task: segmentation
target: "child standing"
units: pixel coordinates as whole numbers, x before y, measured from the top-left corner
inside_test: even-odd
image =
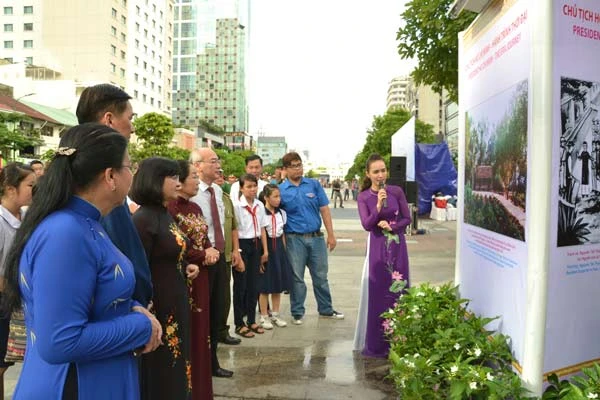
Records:
[[[260,323],[264,329],[272,329],[274,324],[279,327],[284,327],[288,324],[283,320],[279,318],[280,302],[282,292],[290,289],[290,275],[291,267],[287,258],[284,228],[287,218],[286,212],[278,208],[280,204],[281,200],[280,192],[278,186],[273,184],[267,184],[260,196],[260,200],[265,203],[266,213],[266,232],[268,237],[267,244],[269,255],[267,265],[259,276],[258,283],[258,288],[260,293],[259,302],[261,312]],[[272,311],[270,320],[268,314],[263,314],[267,309],[269,294],[271,294],[272,306]]]
[[[264,329],[256,323],[256,309],[258,296],[257,283],[260,267],[268,261],[267,241],[265,227],[266,218],[264,205],[256,198],[258,187],[258,181],[254,175],[246,174],[239,179],[241,196],[238,203],[233,206],[238,224],[239,247],[245,266],[245,271],[233,270],[233,289],[234,317],[236,327],[235,331],[239,335],[246,338],[254,337],[254,334],[264,334]],[[247,319],[245,323],[244,319],[245,315]]]

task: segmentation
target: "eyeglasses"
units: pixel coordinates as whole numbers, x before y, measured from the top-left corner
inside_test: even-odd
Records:
[[[209,160],[204,161],[204,160],[200,162],[204,162],[212,164],[220,164],[221,162],[222,161],[218,158],[214,158]]]
[[[291,169],[297,169],[295,170],[301,169],[303,168],[303,164],[301,163],[299,164],[292,164],[288,167]]]

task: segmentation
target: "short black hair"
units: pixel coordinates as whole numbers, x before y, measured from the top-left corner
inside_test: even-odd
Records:
[[[164,201],[163,194],[163,185],[166,177],[180,175],[180,169],[178,163],[173,160],[161,157],[152,157],[142,161],[134,177],[130,193],[131,199],[141,206],[162,206]]]
[[[239,189],[243,188],[247,182],[253,182],[258,185],[258,180],[256,176],[252,174],[243,174],[239,179],[239,186],[241,188]],[[241,198],[242,193],[240,189],[239,196]]]
[[[0,196],[4,196],[6,189],[10,186],[16,188],[18,188],[21,182],[28,176],[34,172],[31,166],[23,164],[19,162],[13,162],[6,165],[0,172]]]
[[[125,111],[128,101],[132,98],[123,89],[111,84],[99,84],[94,86],[88,87],[83,91],[79,100],[76,111],[76,115],[80,124],[88,122],[98,122],[106,112],[112,112],[116,114],[121,114]]]
[[[31,167],[35,165],[39,164],[43,166],[44,165],[42,161],[38,160],[33,160],[29,163],[29,167],[30,165]]]
[[[177,163],[179,167],[179,179],[182,184],[185,180],[186,180],[190,173],[190,162],[187,160],[178,160]]]
[[[282,164],[284,168],[286,168],[290,167],[292,162],[297,161],[302,161],[301,157],[300,156],[297,152],[290,152],[286,154],[285,154],[282,159]]]
[[[260,161],[261,166],[263,165],[263,161],[261,157],[259,155],[255,154],[248,156],[245,159],[245,165],[247,166],[251,161],[258,160]]]

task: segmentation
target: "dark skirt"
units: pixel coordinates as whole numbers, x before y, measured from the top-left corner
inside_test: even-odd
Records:
[[[267,265],[264,272],[258,276],[258,289],[259,293],[280,293],[291,289],[291,281],[292,269],[283,242],[281,235],[275,239],[267,237],[269,257]]]

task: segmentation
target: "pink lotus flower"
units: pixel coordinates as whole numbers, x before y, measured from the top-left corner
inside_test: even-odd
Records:
[[[385,319],[382,323],[382,326],[386,331],[390,329],[390,321],[389,319]]]
[[[403,280],[403,275],[398,272],[399,271],[394,271],[392,274],[392,279],[396,281],[400,281]]]

